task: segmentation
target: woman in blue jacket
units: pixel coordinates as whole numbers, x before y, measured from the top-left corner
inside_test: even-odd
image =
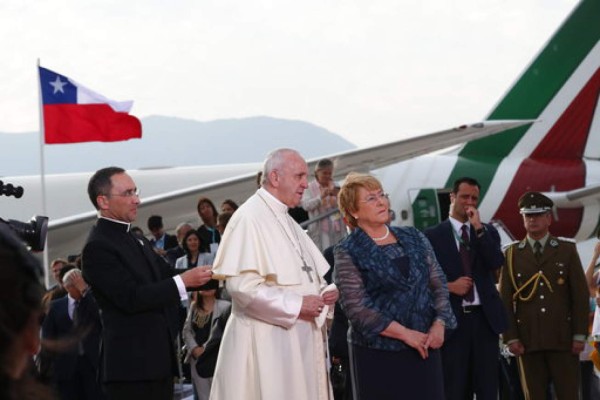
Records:
[[[438,400],[444,398],[440,348],[444,341],[446,330],[455,328],[456,320],[450,306],[446,278],[436,259],[431,245],[422,233],[413,228],[388,226],[389,200],[379,181],[370,175],[349,174],[339,193],[339,206],[347,222],[354,231],[336,247],[334,279],[339,288],[341,304],[350,322],[349,337],[355,399],[427,399]]]

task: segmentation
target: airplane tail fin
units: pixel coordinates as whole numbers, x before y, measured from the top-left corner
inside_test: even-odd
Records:
[[[458,153],[458,159],[445,187],[450,187],[455,179],[462,176],[473,176],[482,184],[481,199],[486,201],[491,209],[498,209],[494,217],[502,219],[515,212],[518,197],[526,191],[559,192],[572,190],[586,185],[586,157],[600,159],[600,22],[600,0],[582,0],[488,116],[488,120],[507,119],[534,119],[540,121],[528,126],[516,128],[501,134],[469,142]],[[473,162],[483,162],[487,167],[474,169]],[[582,211],[577,215],[569,215],[568,218],[583,219]],[[495,199],[485,199],[487,190],[494,194]],[[578,213],[574,209],[565,212]]]
[[[600,84],[600,22],[600,0],[584,0],[580,3],[488,116],[488,120],[517,119],[537,119],[541,121],[528,127],[517,128],[503,134],[468,142],[459,153],[459,157],[466,159],[492,158],[499,161],[508,156],[538,157],[583,158],[592,120],[598,100]],[[460,176],[469,175],[469,171],[465,171],[459,162],[449,179],[450,182]],[[488,187],[496,170],[479,177],[483,187]]]

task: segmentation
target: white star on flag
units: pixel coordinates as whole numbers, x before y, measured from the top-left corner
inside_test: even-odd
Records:
[[[64,89],[63,88],[67,83],[68,82],[63,82],[61,81],[59,76],[57,74],[56,79],[54,82],[49,82],[50,85],[53,86],[54,90],[53,94],[55,94],[58,92],[64,93]]]

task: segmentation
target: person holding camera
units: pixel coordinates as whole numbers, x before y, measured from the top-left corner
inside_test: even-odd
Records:
[[[337,209],[337,196],[339,188],[332,179],[334,166],[332,160],[328,159],[321,159],[317,164],[315,168],[315,179],[308,184],[308,188],[304,192],[301,204],[304,209],[308,212],[310,220]],[[308,233],[317,246],[322,251],[330,246],[338,243],[343,237],[345,232],[339,211],[317,221],[308,226]]]

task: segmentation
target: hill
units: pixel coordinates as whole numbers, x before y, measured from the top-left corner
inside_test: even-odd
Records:
[[[356,147],[340,136],[325,129],[306,122],[265,117],[255,117],[236,119],[227,119],[204,122],[194,120],[160,116],[151,116],[142,119],[143,139],[112,143],[86,143],[45,146],[45,165],[47,174],[92,171],[108,165],[116,165],[129,169],[175,166],[184,166],[260,162],[270,150],[281,147],[289,147],[298,150],[305,158],[310,159],[337,152],[351,149]],[[34,132],[16,134],[0,133],[0,147],[3,151],[0,160],[0,176],[10,176],[39,174],[39,134]]]

